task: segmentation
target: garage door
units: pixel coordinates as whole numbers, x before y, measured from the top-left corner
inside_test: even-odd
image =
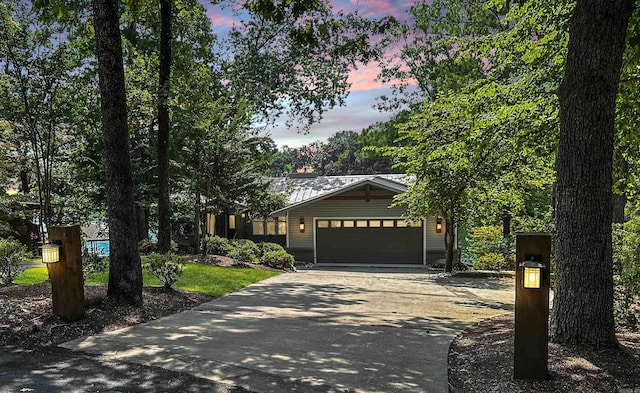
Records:
[[[337,220],[316,220],[316,262],[321,263],[367,263],[390,264],[422,264],[423,254],[423,231],[421,222],[407,225],[404,220],[362,219],[354,220],[335,219]]]

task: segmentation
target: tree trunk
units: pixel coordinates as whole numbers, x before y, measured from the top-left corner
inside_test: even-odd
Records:
[[[611,222],[612,214],[612,171],[615,107],[627,26],[634,4],[633,0],[584,0],[577,3],[570,25],[570,35],[564,79],[559,89],[560,109],[560,138],[557,162],[557,259],[556,280],[550,334],[554,342],[580,344],[598,347],[616,346],[617,342],[614,331]]]
[[[30,190],[30,184],[29,177],[28,173],[26,169],[21,169],[19,175],[20,176],[21,188],[22,193],[25,195],[29,194]]]
[[[148,239],[147,213],[146,208],[137,203],[135,205],[136,214],[137,232],[137,238],[139,242],[143,240]]]
[[[201,220],[201,195],[199,189],[196,190],[195,199],[196,197],[195,204],[194,229],[194,254],[200,253],[201,249],[201,243],[200,241],[201,235],[200,231],[202,218]]]
[[[101,116],[106,166],[106,177],[110,250],[110,264],[107,296],[118,304],[142,305],[142,268],[138,250],[134,202],[134,189],[129,152],[129,139],[127,123],[127,112],[123,62],[117,0],[93,0],[93,10],[97,57],[99,68],[99,82],[101,97]]]
[[[455,239],[455,227],[453,214],[444,214],[445,224],[445,247],[446,251],[445,258],[445,272],[452,272],[453,264],[454,251]]]
[[[169,100],[171,55],[171,0],[160,0],[161,25],[160,52],[158,106],[158,190],[159,194],[158,209],[158,250],[162,253],[169,253],[171,240],[171,224],[170,219],[171,215],[170,204],[169,144],[170,134]]]
[[[503,239],[505,239],[509,238],[511,234],[510,230],[511,222],[511,215],[506,209],[503,211],[502,224],[502,230],[503,236],[502,234]]]

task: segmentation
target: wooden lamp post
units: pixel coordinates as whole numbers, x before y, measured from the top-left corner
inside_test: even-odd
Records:
[[[68,321],[75,321],[85,318],[84,278],[83,280],[80,229],[79,224],[69,226],[54,226],[49,229],[49,244],[42,246],[42,261],[47,265],[52,286],[52,293],[53,313]]]
[[[531,233],[525,233],[516,235],[516,279],[514,363],[514,379],[548,379],[548,329],[549,307],[550,261],[551,235]]]

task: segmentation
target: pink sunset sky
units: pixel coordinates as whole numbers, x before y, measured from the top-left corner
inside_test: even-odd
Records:
[[[314,124],[308,134],[302,134],[293,129],[287,129],[284,125],[284,119],[273,128],[268,128],[267,132],[279,146],[297,147],[318,140],[325,140],[333,134],[339,131],[348,130],[360,132],[364,128],[374,123],[388,119],[394,114],[389,112],[381,112],[372,107],[376,102],[376,98],[391,93],[391,88],[376,80],[379,70],[377,64],[369,64],[360,67],[356,70],[352,71],[348,79],[351,84],[351,91],[344,106],[325,112],[320,123]],[[332,0],[334,9],[348,12],[357,10],[359,14],[366,17],[379,18],[386,16],[393,16],[397,19],[403,21],[409,17],[408,9],[416,0]],[[238,19],[232,15],[232,10],[227,6],[213,5],[202,1],[212,22],[212,28],[218,35],[225,35]]]

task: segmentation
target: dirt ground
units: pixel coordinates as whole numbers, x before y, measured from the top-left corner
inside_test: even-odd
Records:
[[[640,392],[640,332],[619,332],[617,336],[621,346],[617,349],[593,350],[549,343],[549,380],[543,381],[512,380],[513,360],[514,322],[512,314],[484,320],[468,328],[455,339],[450,348],[449,357],[449,381],[452,393],[488,393],[492,392],[539,393],[543,392],[564,393],[607,393],[611,392],[630,393]]]

